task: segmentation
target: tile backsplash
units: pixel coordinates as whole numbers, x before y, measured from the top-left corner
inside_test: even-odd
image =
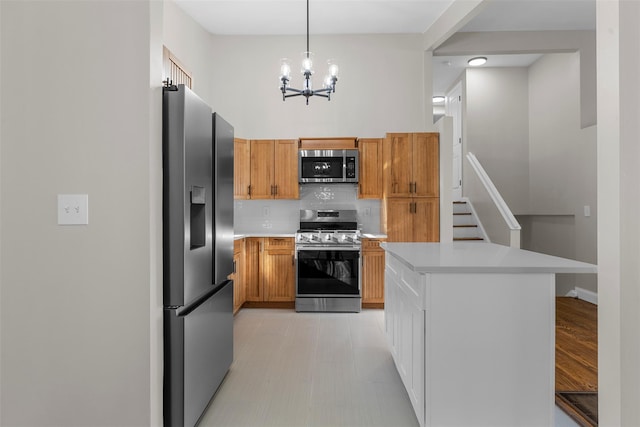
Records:
[[[236,234],[262,233],[295,233],[299,227],[299,210],[304,209],[354,209],[358,211],[358,224],[363,233],[380,234],[381,200],[357,199],[357,184],[300,184],[300,200],[235,200],[234,205],[234,226]]]

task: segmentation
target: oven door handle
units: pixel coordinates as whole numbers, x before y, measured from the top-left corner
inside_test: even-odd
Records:
[[[361,246],[353,246],[349,245],[333,246],[312,245],[308,246],[296,246],[296,252],[301,251],[324,251],[328,250],[335,251],[361,251]]]

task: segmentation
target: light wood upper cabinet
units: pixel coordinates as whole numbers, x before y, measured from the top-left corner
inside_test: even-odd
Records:
[[[297,142],[293,140],[250,140],[250,184],[249,199],[297,199],[299,195],[297,157]]]
[[[439,133],[388,133],[384,143],[384,159],[386,171],[385,180],[385,197],[439,197]]]
[[[234,199],[249,199],[250,181],[250,144],[249,140],[238,138],[234,138]]]
[[[385,193],[386,197],[411,197],[411,185],[413,177],[412,172],[412,134],[408,133],[393,133],[386,136],[384,143],[384,157],[386,174],[385,177]]]
[[[359,192],[358,197],[362,199],[378,199],[382,198],[383,189],[382,185],[383,161],[383,146],[381,138],[366,138],[358,140],[359,152],[359,174],[360,172],[358,190]]]
[[[413,188],[412,197],[439,197],[439,133],[415,133],[411,135],[413,141],[412,158]]]
[[[275,170],[274,174],[275,196],[276,199],[299,199],[298,168],[298,152],[296,140],[276,140],[274,149],[275,155],[274,160]]]
[[[251,182],[250,199],[269,199],[274,198],[274,190],[273,186],[275,166],[274,162],[275,156],[275,142],[272,140],[251,140],[250,144],[251,148],[251,159],[250,178]]]

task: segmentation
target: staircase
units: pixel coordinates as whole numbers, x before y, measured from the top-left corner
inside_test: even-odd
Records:
[[[485,240],[482,236],[483,233],[478,225],[478,222],[469,204],[465,201],[453,201],[453,241],[479,241],[481,242]]]

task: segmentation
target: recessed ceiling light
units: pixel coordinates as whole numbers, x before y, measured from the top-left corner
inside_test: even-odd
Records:
[[[487,58],[485,57],[474,57],[468,61],[468,64],[471,66],[479,66],[483,65],[487,62]]]
[[[445,101],[445,97],[443,96],[433,96],[432,100],[434,104],[435,103],[441,103]]]

